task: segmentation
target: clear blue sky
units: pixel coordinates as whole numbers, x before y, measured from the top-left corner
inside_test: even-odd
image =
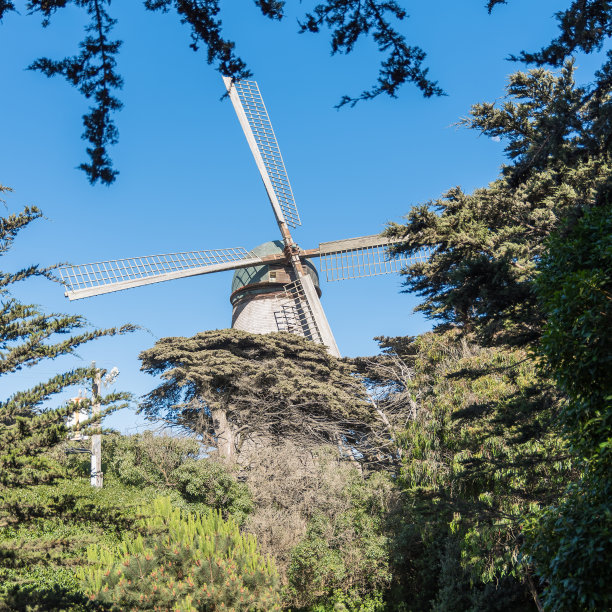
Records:
[[[120,96],[126,107],[116,116],[121,141],[111,152],[120,174],[113,187],[90,186],[76,166],[85,159],[81,119],[88,103],[61,78],[48,79],[24,68],[40,55],[58,58],[76,53],[84,21],[82,12],[72,7],[60,11],[44,31],[37,16],[9,14],[0,26],[0,183],[15,188],[6,205],[14,213],[25,204],[37,204],[48,217],[24,232],[0,267],[9,271],[31,263],[86,262],[168,252],[242,246],[248,249],[279,236],[276,225],[254,162],[229,101],[219,99],[224,91],[220,76],[205,61],[204,52],[190,51],[188,29],[172,14],[151,14],[138,3],[115,3],[109,12],[119,19],[115,35],[124,41],[118,69],[126,81]],[[401,27],[411,42],[427,50],[430,73],[449,96],[425,101],[414,87],[405,86],[397,100],[384,97],[338,111],[333,108],[343,93],[356,94],[374,82],[380,59],[371,40],[363,40],[353,55],[330,57],[327,35],[298,35],[296,18],[314,2],[289,2],[287,19],[279,25],[261,17],[253,3],[225,1],[226,30],[260,85],[283,155],[304,225],[293,233],[300,247],[313,248],[320,242],[380,232],[387,221],[398,221],[414,205],[437,197],[456,184],[469,191],[494,179],[503,160],[503,145],[452,125],[476,102],[502,97],[505,79],[516,67],[505,60],[509,53],[538,48],[557,34],[552,14],[568,4],[546,0],[511,0],[488,17],[482,0],[404,3],[411,16]],[[170,282],[70,303],[63,296],[63,288],[44,281],[27,282],[15,292],[20,298],[41,304],[47,311],[81,313],[98,328],[132,321],[149,330],[83,347],[79,354],[85,364],[94,359],[103,367],[121,369],[116,387],[141,395],[155,386],[155,379],[139,371],[138,353],[163,336],[184,336],[231,325],[230,272]],[[431,325],[412,311],[418,298],[401,293],[401,278],[390,276],[323,284],[322,300],[342,354],[351,356],[376,353],[374,336],[418,334]],[[46,364],[11,381],[1,396],[54,372],[54,365]],[[137,421],[130,412],[114,416],[110,423],[128,431]],[[597,60],[578,58],[586,79]],[[74,362],[65,359],[55,365],[64,369]]]

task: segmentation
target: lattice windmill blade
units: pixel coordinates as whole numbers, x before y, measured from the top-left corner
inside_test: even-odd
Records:
[[[277,316],[277,324],[280,331],[288,331],[305,337],[317,343],[326,345],[330,353],[337,357],[341,356],[312,280],[309,275],[304,275],[284,287],[287,301],[283,306],[282,310]]]
[[[391,239],[375,235],[355,238],[320,243],[319,248],[305,253],[305,257],[319,257],[319,264],[321,271],[325,273],[327,281],[336,281],[398,272],[403,268],[415,262],[424,261],[428,258],[429,254],[426,250],[411,256],[402,255],[391,257],[388,248],[402,241],[399,239]]]
[[[60,277],[66,288],[65,294],[70,300],[74,300],[180,278],[248,267],[262,263],[262,259],[240,247],[236,248],[175,253],[106,261],[73,266],[66,266],[58,269]]]
[[[256,82],[251,80],[233,81],[227,77],[223,77],[225,85],[261,175],[278,223],[285,223],[294,228],[301,223],[299,215],[281,153],[262,97]]]

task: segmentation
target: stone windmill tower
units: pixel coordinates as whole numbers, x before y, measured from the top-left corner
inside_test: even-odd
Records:
[[[176,253],[120,259],[60,268],[60,276],[66,288],[66,296],[71,300],[94,296],[154,283],[227,270],[235,270],[230,300],[233,306],[232,327],[256,333],[286,331],[300,335],[327,346],[330,353],[336,356],[340,354],[320,300],[319,276],[311,260],[317,258],[328,282],[395,272],[405,265],[422,257],[390,259],[387,250],[392,241],[377,235],[320,243],[316,249],[301,250],[294,241],[288,228],[302,225],[284,164],[257,82],[248,80],[234,82],[224,77],[226,87],[258,167],[280,231],[280,239],[262,244],[249,251],[241,247]]]

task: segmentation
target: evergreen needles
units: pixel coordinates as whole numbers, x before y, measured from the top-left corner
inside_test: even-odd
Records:
[[[255,536],[241,534],[237,525],[232,519],[223,520],[219,512],[214,510],[195,515],[173,507],[170,498],[157,498],[150,507],[139,508],[143,518],[140,524],[150,535],[133,538],[126,537],[113,548],[91,546],[87,552],[91,567],[81,571],[80,575],[86,582],[92,600],[110,605],[111,609],[135,609],[142,610],[169,609],[185,612],[225,609],[244,610],[280,610],[277,586],[278,580],[274,563],[258,554]]]

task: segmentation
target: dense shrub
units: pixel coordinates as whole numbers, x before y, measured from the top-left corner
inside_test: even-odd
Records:
[[[234,520],[224,520],[218,511],[213,510],[200,514],[189,513],[173,507],[169,497],[156,499],[150,507],[141,508],[144,517],[140,524],[150,533],[133,538],[126,537],[113,547],[94,545],[88,549],[88,558],[93,564],[80,572],[85,581],[90,598],[95,604],[107,609],[170,609],[189,612],[199,610],[229,609],[240,610],[279,610],[278,581],[275,565],[258,552],[255,536],[241,534]]]
[[[601,205],[586,211],[550,240],[548,252],[541,262],[541,274],[537,282],[538,295],[548,316],[541,345],[547,371],[567,396],[558,414],[571,453],[580,472],[579,479],[567,487],[561,501],[533,513],[525,523],[526,548],[545,587],[543,602],[546,609],[564,611],[609,609],[612,602],[612,586],[608,575],[612,560],[612,510],[610,506],[612,491],[612,210],[609,192],[603,195]]]
[[[103,489],[91,488],[88,477],[57,481],[52,485],[41,485],[12,492],[6,499],[30,511],[19,524],[0,525],[0,545],[4,553],[0,570],[0,610],[25,610],[42,612],[48,610],[79,610],[87,601],[82,590],[82,585],[74,570],[84,563],[87,547],[95,542],[110,545],[120,541],[122,531],[135,531],[138,507],[153,500],[156,495],[155,489],[126,487],[110,476],[106,478]]]
[[[247,481],[254,497],[255,510],[246,523],[246,528],[256,534],[264,550],[276,558],[284,588],[284,605],[296,608],[342,604],[352,609],[378,601],[391,578],[389,567],[389,535],[387,529],[387,514],[394,509],[397,501],[393,483],[386,475],[376,473],[367,478],[350,462],[341,459],[336,448],[321,447],[314,456],[298,452],[292,444],[279,447],[264,449],[253,460],[247,472]]]
[[[132,486],[151,486],[166,494],[171,491],[176,492],[175,503],[194,511],[204,510],[209,507],[220,510],[224,517],[231,516],[241,524],[252,509],[252,503],[247,486],[237,481],[229,464],[202,457],[202,445],[194,439],[159,435],[154,435],[149,430],[141,434],[128,436],[114,435],[105,439],[105,469],[108,473],[115,474],[122,483]]]
[[[537,503],[546,504],[557,498],[564,484],[572,477],[572,465],[554,419],[558,398],[550,383],[539,376],[538,366],[525,349],[479,346],[469,335],[451,331],[425,334],[408,343],[398,342],[398,351],[412,373],[405,384],[406,415],[412,414],[399,436],[403,449],[403,466],[397,482],[403,489],[403,516],[392,529],[391,556],[394,581],[391,597],[394,606],[409,601],[408,610],[428,610],[435,601],[438,609],[483,610],[504,609],[535,610],[530,568],[521,555],[522,538],[520,528],[523,517]]]

